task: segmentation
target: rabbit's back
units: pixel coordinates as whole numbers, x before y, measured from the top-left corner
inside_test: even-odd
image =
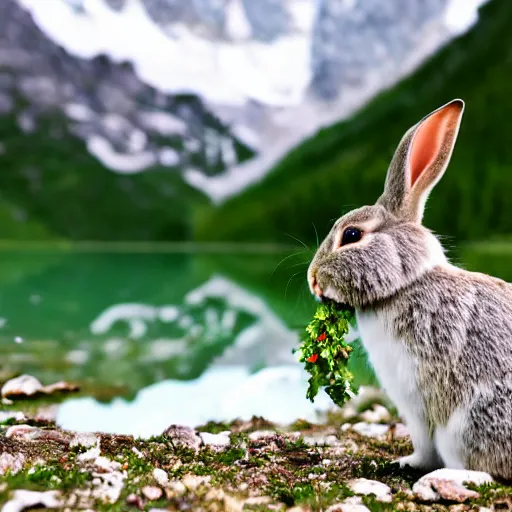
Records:
[[[500,280],[485,275],[467,272],[450,266],[436,268],[408,287],[401,290],[393,300],[390,328],[396,338],[404,341],[408,351],[417,362],[417,380],[424,397],[428,422],[432,425],[444,425],[456,408],[467,403],[475,389],[497,380],[504,384],[512,379],[512,285]]]

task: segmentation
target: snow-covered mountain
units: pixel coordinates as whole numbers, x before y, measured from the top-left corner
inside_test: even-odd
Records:
[[[222,202],[262,178],[289,149],[319,129],[347,116],[378,92],[396,82],[456,33],[464,30],[476,20],[475,8],[482,0],[238,0],[44,0],[2,0],[0,16],[0,113],[11,112],[21,96],[24,106],[18,116],[18,124],[26,131],[34,130],[39,112],[58,107],[69,119],[71,132],[85,140],[89,149],[110,171],[133,174],[160,165],[182,174],[184,180],[216,202]]]

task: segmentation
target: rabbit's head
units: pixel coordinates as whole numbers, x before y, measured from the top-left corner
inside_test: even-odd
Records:
[[[393,296],[398,290],[416,280],[421,274],[438,265],[446,263],[443,249],[435,236],[421,224],[426,201],[430,192],[443,175],[449,162],[457,136],[464,108],[463,100],[454,100],[430,114],[407,132],[398,146],[388,171],[383,194],[373,206],[366,206],[350,212],[337,220],[330,232],[319,248],[308,270],[308,279],[311,290],[319,299],[327,298],[356,307],[363,308]]]

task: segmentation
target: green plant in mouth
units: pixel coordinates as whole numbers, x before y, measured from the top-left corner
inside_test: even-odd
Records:
[[[313,401],[322,386],[328,395],[337,406],[341,406],[351,397],[350,392],[356,392],[353,382],[353,376],[348,368],[348,362],[352,347],[344,341],[351,325],[355,326],[355,313],[352,308],[329,301],[319,305],[312,320],[306,328],[299,349],[293,350],[300,353],[300,361],[305,363],[305,369],[311,374],[307,394],[307,398]]]

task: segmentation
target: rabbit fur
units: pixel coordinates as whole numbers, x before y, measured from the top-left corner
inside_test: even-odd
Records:
[[[512,285],[487,275],[465,271],[450,264],[437,237],[421,224],[427,197],[444,173],[451,157],[464,109],[462,100],[454,100],[430,114],[407,132],[398,146],[388,171],[383,194],[373,206],[366,206],[350,212],[338,220],[319,248],[308,270],[310,290],[321,299],[326,298],[353,306],[361,339],[377,377],[408,426],[414,449],[413,454],[399,460],[401,464],[428,470],[443,467],[484,471],[505,479],[512,479]],[[342,245],[343,234],[347,227],[360,229],[362,236],[358,242]]]

